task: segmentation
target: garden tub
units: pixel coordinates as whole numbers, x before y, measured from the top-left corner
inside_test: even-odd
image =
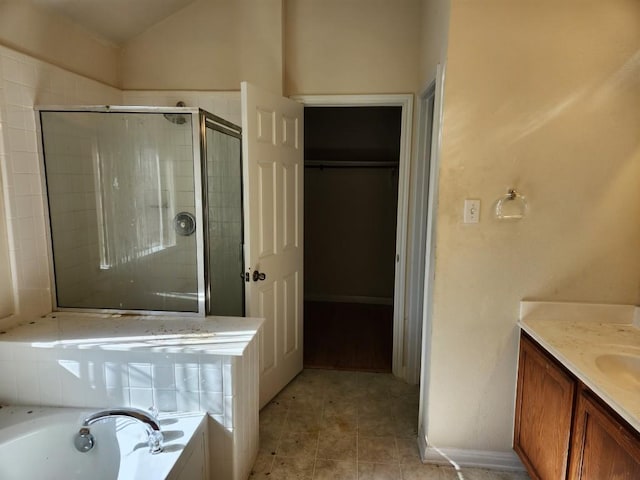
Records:
[[[95,441],[93,448],[85,452],[78,451],[73,443],[85,419],[96,409],[13,406],[1,406],[0,411],[0,479],[5,480],[19,480],[42,479],[55,480],[80,479],[111,480],[181,480],[204,479],[207,474],[207,440],[205,414],[201,412],[165,414],[160,415],[158,421],[164,437],[164,445],[161,453],[153,454],[149,451],[147,430],[143,424],[129,418],[113,417],[95,423],[90,429]]]

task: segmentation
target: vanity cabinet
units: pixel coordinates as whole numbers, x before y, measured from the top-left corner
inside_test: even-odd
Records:
[[[590,392],[581,388],[576,407],[572,445],[570,480],[600,480],[604,479],[627,480],[635,480],[640,478],[640,439],[637,433],[616,417]]]
[[[566,478],[574,397],[576,382],[568,372],[524,334],[521,338],[517,387],[515,423],[514,448],[534,480],[562,480]]]
[[[631,427],[547,352],[523,332],[520,343],[515,420],[514,448],[533,480],[636,480],[640,478],[640,434]]]

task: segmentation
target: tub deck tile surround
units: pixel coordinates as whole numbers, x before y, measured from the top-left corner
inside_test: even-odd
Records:
[[[394,378],[392,374],[306,369],[260,412],[260,444],[259,451],[250,479],[349,480],[523,480],[530,478],[523,472],[502,472],[470,468],[457,469],[453,466],[426,465],[421,463],[417,443],[419,389]]]
[[[0,342],[24,343],[41,348],[87,349],[96,348],[103,350],[124,351],[173,352],[236,356],[241,355],[260,327],[262,320],[257,318],[215,317],[143,316],[111,314],[93,314],[69,312],[55,312],[34,320],[26,321],[2,334]]]

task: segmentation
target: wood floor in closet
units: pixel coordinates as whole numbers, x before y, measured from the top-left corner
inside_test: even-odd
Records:
[[[393,307],[389,305],[376,305],[357,303],[342,303],[305,301],[304,308],[304,368],[311,368],[380,372],[391,372],[392,364],[393,334]]]

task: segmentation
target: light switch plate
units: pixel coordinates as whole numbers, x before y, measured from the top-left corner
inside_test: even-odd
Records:
[[[463,220],[465,224],[470,224],[479,223],[480,213],[480,200],[474,199],[466,199],[464,203],[464,211]]]

